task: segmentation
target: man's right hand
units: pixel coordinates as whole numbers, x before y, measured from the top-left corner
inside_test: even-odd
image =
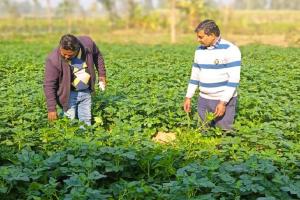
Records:
[[[57,119],[57,112],[53,111],[55,112],[48,112],[48,119],[49,121],[53,121]]]
[[[183,108],[184,106],[184,111],[186,112],[190,112],[191,110],[191,98],[187,98],[186,96],[184,103]]]

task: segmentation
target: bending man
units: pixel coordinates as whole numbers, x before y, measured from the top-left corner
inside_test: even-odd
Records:
[[[79,120],[84,122],[88,125],[91,125],[91,92],[93,92],[96,78],[96,73],[93,67],[96,67],[99,79],[99,84],[103,90],[106,83],[106,72],[103,58],[98,48],[93,40],[87,36],[76,37],[70,34],[67,34],[62,36],[58,47],[51,52],[46,61],[45,77],[44,82],[44,92],[46,97],[49,121],[57,120],[57,115],[56,106],[59,105],[63,110],[65,115],[71,119],[78,117]]]

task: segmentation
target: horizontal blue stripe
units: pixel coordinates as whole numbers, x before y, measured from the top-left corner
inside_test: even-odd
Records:
[[[210,50],[221,49],[227,49],[231,46],[228,44],[220,44],[218,43],[214,45],[214,48],[210,49],[207,48],[209,47],[203,46],[205,45],[198,46],[196,50],[208,50],[206,49]]]
[[[227,49],[231,46],[230,45],[226,44],[217,44],[219,45],[215,45],[215,49]]]
[[[200,81],[194,80],[190,80],[189,82],[190,84],[199,85]]]
[[[206,83],[200,82],[200,86],[202,87],[206,87],[210,88],[224,86],[227,84],[227,81],[223,81],[225,82],[210,83]]]
[[[224,86],[233,87],[237,87],[239,83],[238,83],[223,81],[224,82],[211,83],[207,83],[199,82],[200,86],[203,87],[211,88]]]
[[[235,61],[233,62],[232,62],[224,64],[201,64],[193,63],[193,67],[196,67],[206,69],[221,69],[226,68],[237,67],[241,66],[241,61]]]
[[[240,83],[228,82],[226,86],[231,87],[237,87],[239,84]]]
[[[211,83],[204,83],[196,80],[192,80],[192,78],[189,82],[190,84],[197,85],[202,87],[206,87],[210,88],[217,87],[225,86],[232,87],[236,87],[240,84],[238,83],[225,81],[221,82]]]

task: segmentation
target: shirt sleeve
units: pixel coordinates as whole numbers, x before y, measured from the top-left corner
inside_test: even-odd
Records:
[[[57,103],[56,100],[56,92],[58,88],[58,78],[59,74],[58,69],[54,66],[50,60],[51,59],[47,59],[46,62],[45,70],[44,87],[44,94],[45,92],[47,106],[48,112],[55,112]]]
[[[200,69],[197,64],[196,55],[195,53],[194,63],[193,64],[190,78],[187,91],[186,96],[188,98],[192,98],[195,93],[196,90],[199,86],[199,82],[200,84],[199,79]]]
[[[96,45],[94,41],[93,43],[93,58],[96,68],[98,72],[98,76],[101,77],[105,77],[106,75],[106,70],[104,60],[102,54],[99,49]]]
[[[240,79],[241,61],[241,54],[238,48],[236,47],[237,48],[231,59],[231,62],[235,63],[234,67],[231,67],[227,69],[227,74],[229,78],[228,77],[228,82],[226,86],[225,90],[220,100],[225,102],[229,102],[230,100],[234,95],[236,92],[238,84],[239,86]]]

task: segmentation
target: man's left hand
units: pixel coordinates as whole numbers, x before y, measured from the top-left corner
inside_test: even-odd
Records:
[[[99,77],[99,83],[101,81],[102,83],[103,81],[106,86],[106,77]]]
[[[226,102],[220,101],[217,105],[214,113],[215,117],[220,117],[224,115],[226,110]]]
[[[104,91],[106,87],[106,78],[104,77],[99,77],[99,86],[100,90]]]

